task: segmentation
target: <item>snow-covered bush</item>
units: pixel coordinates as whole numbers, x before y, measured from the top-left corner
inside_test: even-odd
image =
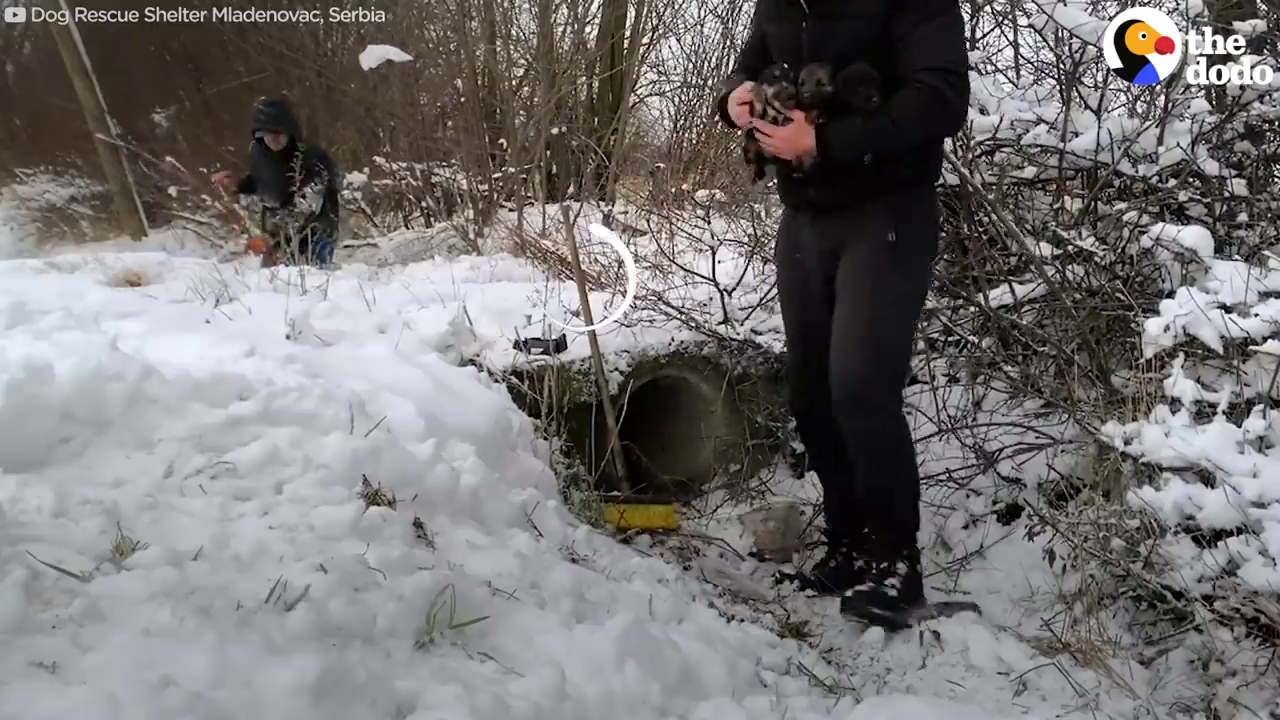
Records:
[[[1144,357],[1171,358],[1162,386],[1164,399],[1144,417],[1128,422],[1113,421],[1102,428],[1101,436],[1132,457],[1163,470],[1157,482],[1130,491],[1128,504],[1159,519],[1169,529],[1158,545],[1158,574],[1171,590],[1201,599],[1221,614],[1242,617],[1280,630],[1280,619],[1273,611],[1280,586],[1280,424],[1272,407],[1280,365],[1280,341],[1274,337],[1280,330],[1280,261],[1267,256],[1265,265],[1212,257],[1213,238],[1202,226],[1175,233],[1168,226],[1154,226],[1148,235],[1152,241],[1171,240],[1195,254],[1181,284],[1143,324]]]
[[[938,286],[925,318],[926,367],[936,384],[992,389],[1013,405],[1035,398],[1038,413],[1053,412],[1078,427],[1076,441],[1102,441],[1103,452],[1088,451],[1098,467],[1075,471],[1075,502],[1045,503],[1037,520],[1083,551],[1076,561],[1110,572],[1110,591],[1161,597],[1160,603],[1215,610],[1215,620],[1245,617],[1279,628],[1280,544],[1280,438],[1269,407],[1278,372],[1280,262],[1269,253],[1277,240],[1273,219],[1280,197],[1275,187],[1274,86],[1211,92],[1175,79],[1155,88],[1134,89],[1116,81],[1104,64],[1098,44],[1107,21],[1121,6],[1040,1],[1033,13],[1014,47],[979,47],[972,53],[970,130],[956,142],[944,172],[947,243],[940,257]],[[1208,22],[1200,3],[1163,7],[1185,28]],[[989,467],[1011,451],[973,440],[972,452]],[[1057,481],[1050,475],[1012,478],[1033,489]],[[1128,509],[1098,510],[1106,497],[1127,497]],[[1154,541],[1157,552],[1138,552],[1133,543]],[[1259,29],[1256,21],[1234,27],[1238,31]]]

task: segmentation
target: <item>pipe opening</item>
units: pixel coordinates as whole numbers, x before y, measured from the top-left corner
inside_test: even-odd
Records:
[[[619,404],[619,435],[629,483],[632,493],[686,497],[695,493],[715,476],[716,441],[724,435],[722,407],[718,393],[708,392],[703,382],[675,373],[664,373],[633,386],[629,394]]]

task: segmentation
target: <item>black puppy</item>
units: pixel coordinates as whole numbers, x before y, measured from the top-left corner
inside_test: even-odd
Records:
[[[820,63],[814,63],[805,67],[799,75],[799,108],[805,112],[810,123],[815,126],[826,121],[828,117],[839,114],[864,115],[878,111],[882,104],[880,75],[873,67],[865,63],[854,63],[837,74],[833,81],[830,66]],[[807,172],[811,167],[813,156],[808,156],[797,163],[797,170],[801,173]],[[871,162],[869,154],[863,162]]]
[[[797,108],[798,98],[796,73],[785,63],[778,63],[763,71],[752,87],[750,109],[751,117],[775,125],[784,126],[792,122],[789,113]],[[753,182],[759,182],[765,178],[767,166],[771,164],[776,166],[782,164],[778,159],[767,156],[753,130],[747,129],[743,144],[743,153],[745,164],[752,169]]]
[[[872,66],[865,63],[854,63],[843,70],[836,76],[832,96],[849,111],[856,114],[869,114],[880,110],[883,101],[881,93],[881,76]]]
[[[834,85],[830,66],[824,63],[811,63],[803,68],[799,74],[798,87],[798,106],[800,110],[804,111],[810,124],[816,125],[824,120],[824,111],[834,92]]]
[[[812,63],[802,68],[798,80],[798,98],[797,107],[806,114],[807,122],[815,126],[824,121],[828,107],[835,90],[830,66],[825,63]],[[809,170],[814,159],[812,155],[799,159],[794,165],[794,170],[804,174]]]
[[[844,109],[855,115],[866,115],[876,113],[882,108],[883,103],[881,75],[867,63],[854,63],[837,74],[833,96],[842,104]],[[871,164],[873,154],[867,153],[863,159],[864,164]]]
[[[815,126],[834,113],[867,114],[876,112],[881,106],[881,79],[879,73],[871,66],[865,63],[854,63],[843,70],[833,78],[830,66],[823,63],[812,63],[801,70],[798,82],[798,108],[805,112],[810,123]]]

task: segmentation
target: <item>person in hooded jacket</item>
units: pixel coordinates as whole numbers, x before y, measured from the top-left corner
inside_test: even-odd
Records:
[[[931,280],[940,231],[937,191],[945,139],[961,130],[967,118],[969,87],[965,23],[957,0],[756,0],[749,33],[717,100],[718,116],[731,129],[753,129],[767,154],[787,160],[809,159],[808,170],[778,173],[777,187],[784,209],[776,239],[775,260],[787,351],[788,399],[810,465],[822,486],[827,553],[816,566],[794,578],[805,588],[841,596],[841,611],[868,623],[893,626],[924,601],[918,542],[920,481],[910,428],[903,413],[903,390],[908,377],[915,330]],[[753,81],[771,64],[786,63],[796,71],[813,62],[829,63],[835,75],[853,63],[866,62],[880,73],[882,104],[872,115],[831,113],[815,127],[798,111],[786,127],[751,119],[749,103]]]
[[[305,263],[314,262],[322,266],[331,265],[338,237],[340,176],[335,162],[322,147],[303,141],[299,123],[285,100],[262,98],[255,104],[252,120],[253,139],[249,153],[249,172],[236,180],[228,171],[217,173],[213,179],[221,188],[242,197],[255,196],[261,205],[260,223],[273,246],[272,254]]]

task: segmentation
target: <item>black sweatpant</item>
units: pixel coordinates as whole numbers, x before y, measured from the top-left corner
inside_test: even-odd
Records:
[[[868,544],[865,550],[894,556],[915,548],[919,522],[919,474],[910,430],[903,412],[903,392],[909,371],[915,330],[931,279],[940,223],[936,192],[932,186],[913,188],[846,209],[823,213],[785,209],[778,233],[775,258],[786,340],[789,403],[812,469],[818,474],[824,493],[824,517],[831,540]]]

